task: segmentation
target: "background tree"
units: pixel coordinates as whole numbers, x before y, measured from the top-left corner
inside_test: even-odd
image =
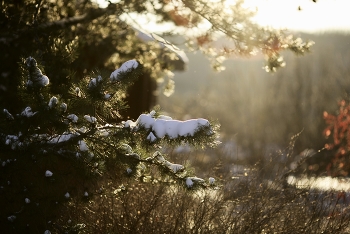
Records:
[[[171,22],[185,31],[184,35],[187,42],[192,42],[192,48],[201,50],[214,59],[213,67],[220,70],[222,56],[240,55],[245,56],[260,51],[267,57],[266,71],[273,71],[284,64],[280,56],[282,50],[288,49],[299,54],[309,50],[310,44],[288,36],[283,32],[264,29],[249,21],[253,13],[243,7],[243,1],[237,1],[236,5],[228,8],[223,1],[208,5],[205,1],[122,1],[110,4],[105,9],[90,1],[40,1],[1,1],[0,25],[1,73],[1,96],[0,104],[2,112],[0,135],[1,163],[4,168],[1,172],[2,194],[1,206],[3,210],[0,223],[4,230],[11,232],[41,232],[47,228],[64,231],[64,226],[55,226],[57,220],[66,217],[60,211],[61,206],[69,207],[72,199],[91,202],[94,198],[124,191],[120,178],[129,176],[140,181],[181,185],[188,189],[215,185],[214,177],[206,180],[194,176],[192,171],[183,165],[170,162],[160,151],[161,145],[168,147],[186,143],[199,147],[215,146],[217,126],[205,119],[195,119],[185,122],[174,120],[155,111],[140,115],[137,121],[120,122],[122,111],[126,106],[125,99],[128,88],[142,75],[157,81],[172,69],[172,60],[178,59],[174,45],[158,36],[152,35],[157,40],[152,42],[140,41],[134,28],[121,19],[122,15],[134,13],[141,14],[152,13],[162,22]],[[232,42],[233,47],[227,45],[214,49],[210,43],[222,35]],[[208,28],[199,34],[188,33],[205,22]],[[165,91],[170,92],[174,82],[168,79]],[[146,93],[150,96],[155,86],[150,85]],[[145,96],[138,95],[136,104]],[[135,108],[139,113],[146,109]]]
[[[158,43],[140,41],[133,28],[119,17],[135,13],[139,15],[148,14],[154,14],[159,22],[171,22],[175,28],[181,28],[185,40],[195,49],[201,49],[212,59],[214,67],[220,70],[222,57],[234,55],[247,56],[261,50],[267,57],[267,71],[273,70],[285,64],[280,56],[281,51],[287,49],[299,53],[307,52],[311,44],[296,40],[288,36],[284,32],[265,29],[249,21],[254,12],[243,7],[243,1],[237,1],[236,5],[226,6],[224,1],[209,4],[205,1],[121,1],[117,3],[110,3],[107,8],[100,8],[97,4],[87,0],[73,2],[68,0],[56,1],[28,1],[4,1],[0,4],[2,9],[0,24],[2,29],[0,46],[3,53],[1,60],[2,66],[1,93],[1,103],[5,103],[10,98],[15,104],[10,107],[20,109],[13,97],[19,84],[18,63],[24,58],[31,56],[50,65],[45,67],[45,72],[51,79],[53,92],[60,92],[65,90],[69,82],[80,80],[93,70],[112,71],[126,60],[136,58],[144,64],[144,74],[158,80],[164,77],[164,71],[171,70],[171,64],[165,61],[177,59],[168,53],[163,53]],[[230,41],[214,50],[210,43],[223,36]],[[168,35],[175,30],[172,26],[168,32],[164,30],[164,35]],[[205,30],[196,30],[198,25],[206,26]],[[171,88],[173,81],[169,79],[167,88]],[[154,89],[156,85],[149,85],[150,89]],[[149,95],[153,95],[152,90],[148,90]],[[159,38],[164,44],[171,45]],[[149,103],[153,99],[148,97]],[[146,111],[142,108],[137,111]],[[142,92],[141,87],[137,91]]]

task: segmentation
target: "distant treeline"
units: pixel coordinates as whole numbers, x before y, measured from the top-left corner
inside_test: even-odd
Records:
[[[225,61],[226,70],[220,73],[216,73],[211,70],[209,62],[200,54],[187,53],[190,60],[187,72],[176,74],[175,79],[176,85],[175,94],[169,98],[161,97],[160,102],[162,109],[176,115],[180,118],[203,116],[211,117],[220,121],[223,135],[234,139],[255,157],[260,157],[272,145],[276,145],[282,148],[288,146],[291,137],[302,131],[294,147],[294,152],[299,153],[306,148],[321,149],[327,141],[322,133],[325,127],[323,112],[335,113],[338,108],[338,101],[343,99],[350,100],[350,34],[330,33],[328,34],[299,34],[304,39],[314,40],[315,44],[312,49],[312,53],[299,57],[289,54],[283,55],[287,66],[274,73],[267,73],[262,68],[264,64],[263,58],[258,56],[248,59],[232,59]]]

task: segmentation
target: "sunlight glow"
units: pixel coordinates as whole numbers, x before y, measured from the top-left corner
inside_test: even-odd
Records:
[[[350,31],[350,13],[349,15],[350,4],[350,0],[319,0],[315,3],[311,0],[245,0],[245,5],[246,7],[259,10],[258,11],[254,21],[261,25],[279,29],[286,29],[298,31],[311,32],[338,31]],[[147,31],[161,31],[162,28],[169,28],[171,25],[163,25],[163,27],[155,23],[155,20],[150,20],[149,16],[145,17],[137,16],[139,24],[144,26]],[[109,4],[107,0],[92,0],[100,4],[101,7],[105,7]],[[237,0],[225,0],[229,4],[234,4]],[[122,20],[127,20],[128,17],[124,15]],[[121,0],[111,0],[111,2],[118,2]]]
[[[292,185],[294,185],[298,188],[303,188],[318,189],[324,191],[334,190],[335,191],[348,191],[350,190],[350,186],[349,179],[345,178],[320,177],[317,178],[313,177],[308,178],[306,177],[297,178],[293,176],[290,176],[287,178],[287,182]]]
[[[319,0],[315,3],[310,0],[245,0],[246,6],[254,8],[257,7],[258,11],[255,21],[264,26],[270,26],[274,28],[287,28],[291,30],[295,30],[309,32],[338,31],[350,31],[350,13],[349,15],[350,4],[350,0]],[[226,0],[233,3],[236,0]]]

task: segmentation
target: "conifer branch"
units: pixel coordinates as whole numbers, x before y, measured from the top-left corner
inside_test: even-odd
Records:
[[[33,27],[19,30],[15,32],[0,33],[0,42],[7,43],[13,40],[25,37],[35,32],[35,33],[47,31],[51,32],[63,29],[69,26],[76,25],[80,23],[86,23],[98,18],[104,15],[109,15],[116,14],[120,8],[118,4],[110,3],[107,8],[94,8],[90,9],[87,13],[81,15],[77,15],[72,17],[66,18],[60,20],[49,22],[44,23]]]

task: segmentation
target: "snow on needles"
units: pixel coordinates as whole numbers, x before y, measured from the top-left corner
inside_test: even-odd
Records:
[[[67,119],[71,120],[73,123],[77,123],[78,119],[78,118],[75,114],[71,114],[67,116]]]
[[[88,151],[88,147],[84,140],[80,140],[78,143],[80,151],[85,152],[83,151]]]
[[[152,132],[148,135],[147,139],[152,142],[156,140],[155,137],[159,138],[163,138],[167,135],[170,139],[174,139],[178,137],[182,137],[193,136],[201,128],[206,127],[210,127],[210,124],[208,120],[200,118],[198,119],[192,119],[184,121],[174,120],[166,116],[160,116],[160,118],[155,118],[150,114],[141,114],[135,124],[136,129],[141,126],[147,129],[151,129]],[[129,121],[125,126],[132,126]],[[210,135],[212,132],[210,131],[206,134]]]
[[[94,117],[89,115],[84,115],[85,120],[86,120],[91,123],[96,123],[97,121],[98,120]]]
[[[55,107],[57,105],[58,101],[57,97],[53,96],[50,100],[48,104],[49,108],[51,109]]]
[[[20,114],[23,116],[25,116],[29,118],[30,117],[31,117],[37,113],[38,112],[34,112],[34,114],[31,108],[32,107],[27,106],[29,107],[24,108],[26,109]]]
[[[35,59],[32,57],[28,57],[26,60],[27,67],[30,68],[31,68],[30,77],[30,78],[27,82],[27,86],[30,87],[43,87],[48,85],[49,83],[49,79],[47,76],[43,75],[41,70],[37,67],[37,63]]]
[[[3,109],[3,113],[7,116],[5,117],[10,120],[14,120],[14,118],[12,114],[10,113],[9,112],[7,109]]]
[[[122,64],[122,66],[111,73],[110,78],[111,81],[119,81],[120,79],[121,78],[117,76],[121,74],[122,73],[129,72],[137,68],[138,66],[138,62],[135,60],[130,60]]]
[[[47,177],[50,177],[54,174],[50,171],[48,169],[45,173],[46,178]]]

